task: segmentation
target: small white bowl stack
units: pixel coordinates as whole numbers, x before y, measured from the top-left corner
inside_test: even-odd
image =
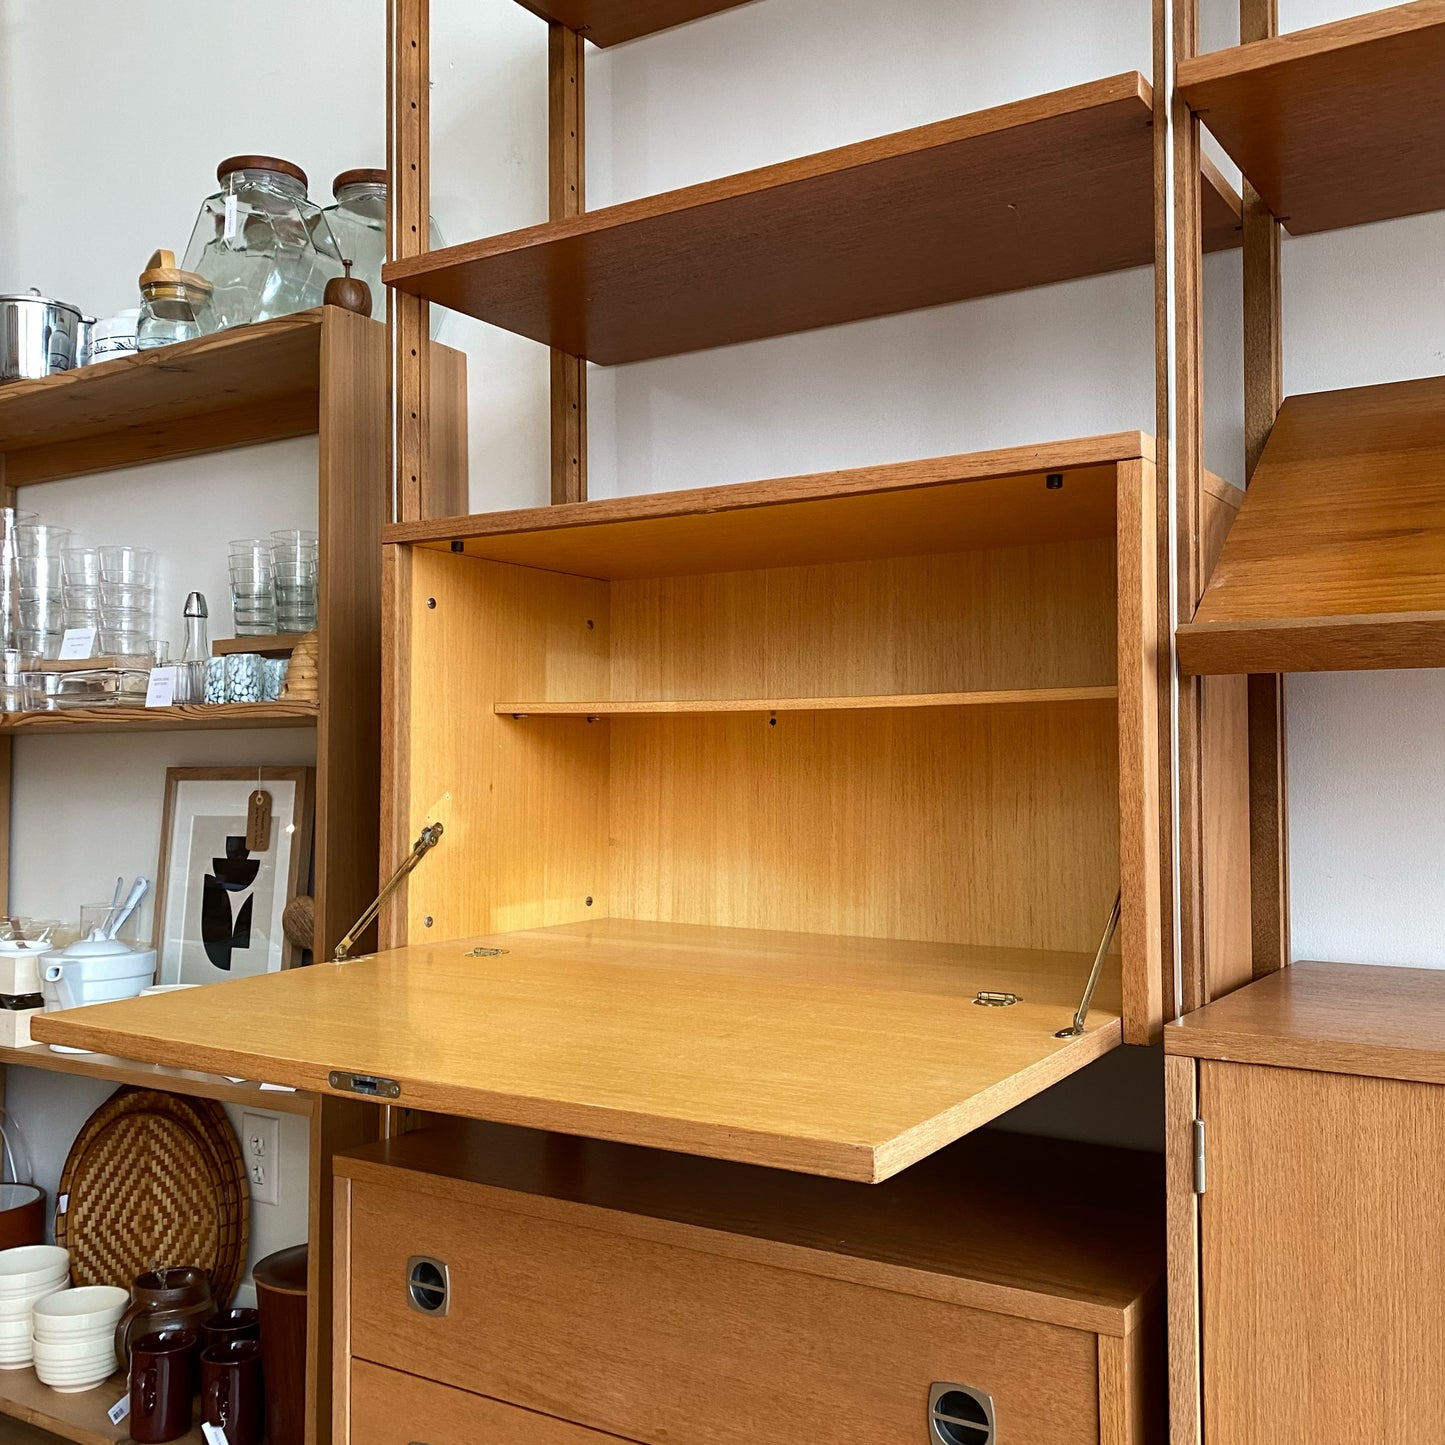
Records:
[[[35,1245],[0,1251],[0,1369],[18,1369],[32,1364],[33,1309],[40,1301],[68,1287],[69,1251],[55,1246]]]
[[[60,1393],[79,1393],[99,1386],[117,1371],[115,1331],[130,1298],[126,1290],[104,1285],[60,1290],[39,1300],[33,1307],[33,1362],[38,1379]]]

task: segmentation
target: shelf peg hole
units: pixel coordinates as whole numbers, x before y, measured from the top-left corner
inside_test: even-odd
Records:
[[[593,906],[593,897],[589,895],[585,899],[585,906],[589,907]]]
[[[435,610],[437,606],[437,600],[433,597],[428,597],[426,605],[429,610]]]
[[[1062,473],[1049,473],[1046,478],[1046,487],[1050,490],[1059,490],[1063,488],[1064,480]]]
[[[429,928],[433,927],[434,921],[433,916],[427,915],[423,919],[424,927]]]

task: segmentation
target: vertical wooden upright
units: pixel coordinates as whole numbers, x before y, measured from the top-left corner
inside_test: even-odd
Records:
[[[1252,973],[1257,977],[1285,966],[1290,962],[1288,886],[1286,710],[1285,679],[1282,675],[1255,675],[1248,680],[1250,786]],[[1244,214],[1243,292],[1246,474],[1251,479],[1282,403],[1281,228],[1245,178],[1242,183]],[[1278,33],[1277,0],[1240,0],[1240,43],[1269,38]]]
[[[585,208],[585,68],[584,43],[579,33],[559,23],[549,25],[549,219],[555,221],[580,215]],[[586,361],[553,349],[551,353],[551,499],[554,504],[586,500],[587,493]]]

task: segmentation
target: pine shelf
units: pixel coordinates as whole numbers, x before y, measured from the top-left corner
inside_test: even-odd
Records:
[[[616,45],[740,6],[749,0],[518,0],[524,7],[541,18],[579,32],[589,41],[600,47]]]
[[[0,714],[0,735],[25,735],[71,733],[89,734],[162,731],[207,731],[285,728],[316,728],[320,715],[316,702],[279,701],[275,702],[204,705],[178,705],[162,708],[147,708],[143,706],[111,706]]]
[[[613,207],[393,262],[384,269],[386,283],[599,365],[613,365],[787,334],[1150,264],[1155,256],[1152,156],[1153,89],[1138,71]],[[1205,246],[1213,251],[1239,245],[1239,202],[1216,170],[1205,168]]]
[[[1040,688],[948,693],[765,699],[723,699],[507,702],[494,704],[495,714],[520,719],[531,717],[607,717],[665,715],[702,715],[724,713],[767,714],[771,713],[850,711],[926,708],[1036,706],[1116,701],[1119,689],[1109,686]]]
[[[1179,90],[1290,233],[1300,235],[1445,208],[1445,4],[1440,0],[1418,1],[1184,60],[1179,67]]]

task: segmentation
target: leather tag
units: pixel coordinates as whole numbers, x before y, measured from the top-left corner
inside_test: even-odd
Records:
[[[258,788],[251,793],[248,802],[246,842],[247,849],[252,852],[263,852],[269,848],[272,813],[272,797],[264,788]]]

